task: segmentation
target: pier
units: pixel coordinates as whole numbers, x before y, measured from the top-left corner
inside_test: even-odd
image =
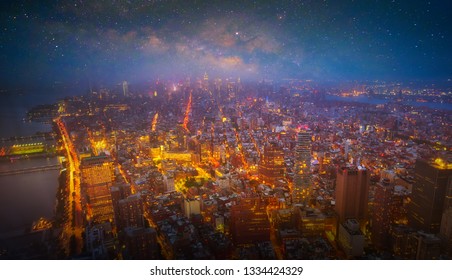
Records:
[[[3,176],[15,175],[28,173],[45,171],[54,170],[58,170],[62,168],[60,164],[53,164],[55,165],[50,165],[34,167],[29,168],[21,169],[6,171],[0,171],[0,177]]]

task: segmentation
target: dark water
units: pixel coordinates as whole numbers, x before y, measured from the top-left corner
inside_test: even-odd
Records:
[[[0,176],[0,237],[5,236],[19,235],[31,227],[32,222],[35,221],[41,217],[52,218],[54,209],[56,193],[58,186],[59,170],[52,170],[48,171],[38,172],[4,176]],[[39,104],[44,104],[57,101],[53,98],[43,98],[38,94],[21,94],[18,92],[10,92],[5,94],[0,95],[0,138],[19,136],[29,136],[33,135],[37,132],[47,132],[51,131],[51,125],[48,124],[24,122],[23,119],[26,115],[27,110]],[[6,171],[15,170],[48,165],[57,164],[59,160],[55,157],[50,159],[44,158],[36,158],[16,160],[12,163],[8,161],[0,161],[0,171]]]
[[[23,94],[19,92],[10,92],[0,95],[0,138],[7,138],[15,136],[28,136],[33,135],[37,132],[46,132],[51,130],[51,125],[33,122],[24,122],[23,120],[26,116],[28,110],[37,105],[57,101],[52,98],[43,98],[38,95],[28,94]]]
[[[0,176],[0,235],[16,231],[19,233],[31,226],[32,222],[42,217],[53,218],[56,192],[58,187],[58,180],[59,170],[46,171],[4,176]],[[6,171],[22,169],[38,166],[53,165],[58,163],[58,158],[40,158],[24,159],[18,160],[12,163],[5,161],[0,162],[0,171]]]

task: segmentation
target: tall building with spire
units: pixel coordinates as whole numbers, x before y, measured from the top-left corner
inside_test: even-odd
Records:
[[[207,72],[204,73],[203,82],[203,88],[208,89],[209,85],[209,80]]]
[[[123,89],[123,94],[125,97],[128,96],[128,83],[127,81],[123,81],[122,85]]]
[[[308,203],[311,187],[311,155],[312,133],[309,128],[306,127],[299,130],[297,137],[296,153],[295,172],[292,193],[292,200],[293,204],[302,204],[306,205]]]

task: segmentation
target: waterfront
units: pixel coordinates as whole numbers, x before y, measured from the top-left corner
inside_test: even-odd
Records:
[[[365,96],[345,97],[333,95],[327,95],[326,99],[328,100],[337,101],[354,102],[370,104],[375,104],[373,105],[382,104],[386,104],[394,100],[391,99],[385,99],[374,97]],[[443,110],[447,110],[452,111],[452,104],[448,103],[423,102],[413,101],[403,101],[399,104],[414,106],[412,107],[426,107],[432,109]]]
[[[11,93],[2,95],[2,102],[0,105],[0,138],[18,137],[25,136],[30,136],[35,134],[38,132],[47,132],[51,131],[51,125],[37,122],[25,122],[24,119],[28,110],[41,103],[56,102],[49,98],[44,100],[33,95],[24,95]]]
[[[30,228],[31,224],[40,217],[44,217],[49,219],[53,217],[56,191],[58,187],[58,170],[45,171],[5,176],[0,176],[0,236],[20,235]],[[6,161],[0,162],[0,171],[9,171],[29,168],[38,166],[53,165],[58,164],[58,159],[54,157],[52,158],[40,158],[24,159],[11,162]]]
[[[0,238],[4,238],[22,234],[30,229],[32,223],[41,217],[44,217],[49,219],[53,218],[56,191],[58,187],[58,170],[43,171],[4,176],[0,176]],[[24,122],[27,110],[40,103],[50,101],[50,98],[43,100],[32,94],[23,94],[16,92],[1,95],[3,100],[0,106],[0,138],[31,136],[38,132],[51,132],[51,125],[42,123],[32,122]],[[33,157],[12,161],[4,160],[0,161],[0,171],[5,172],[58,164],[57,157],[48,158],[44,157]]]
[[[8,236],[22,233],[30,227],[31,223],[41,217],[52,218],[55,204],[55,197],[58,184],[58,170],[48,170],[46,171],[4,176],[0,177],[0,236],[4,235]],[[47,132],[51,130],[51,125],[33,122],[23,122],[22,120],[26,113],[27,109],[36,104],[36,100],[28,100],[23,96],[11,96],[9,106],[4,103],[2,107],[0,122],[0,137],[7,137],[32,135],[37,132]],[[56,157],[52,158],[34,158],[18,160],[12,162],[6,161],[0,162],[0,171],[10,171],[57,164],[59,160]],[[380,99],[363,96],[357,97],[341,97],[328,95],[327,100],[348,101],[354,101],[362,103],[375,104],[385,104],[390,101],[386,99]],[[405,103],[414,106],[427,106],[433,108],[451,110],[452,104],[428,103],[413,102]]]

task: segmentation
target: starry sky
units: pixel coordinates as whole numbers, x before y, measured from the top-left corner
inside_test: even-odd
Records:
[[[85,85],[89,82],[109,84],[127,80],[131,82],[144,82],[160,79],[182,79],[188,76],[195,77],[207,72],[210,77],[237,77],[254,80],[292,78],[323,80],[436,80],[452,78],[452,32],[451,1],[381,0],[244,1],[201,1],[175,0],[121,1],[117,0],[31,1],[1,1],[0,8],[0,82],[2,87],[31,86],[43,86],[54,83],[71,83]]]

